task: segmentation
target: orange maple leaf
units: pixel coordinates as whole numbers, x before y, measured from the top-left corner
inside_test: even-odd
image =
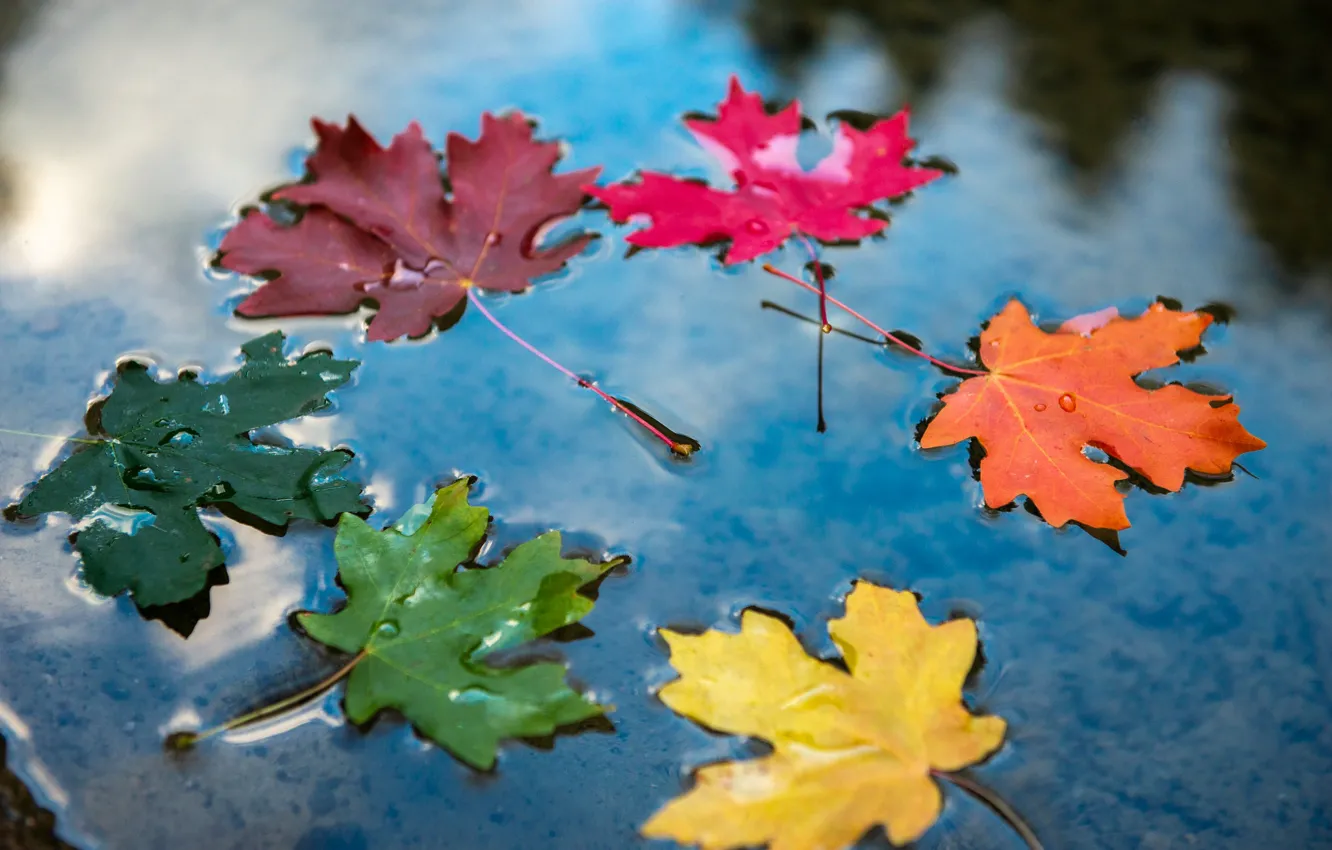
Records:
[[[1213,318],[1205,313],[1173,311],[1158,303],[1134,320],[1115,317],[1049,333],[1035,327],[1026,308],[1014,299],[992,321],[981,337],[980,357],[990,374],[965,380],[954,393],[944,397],[944,406],[921,437],[922,448],[937,448],[976,437],[987,452],[980,465],[980,478],[987,505],[1000,508],[1024,493],[1056,528],[1072,520],[1090,527],[1119,530],[1130,526],[1116,482],[1129,477],[1126,471],[1085,457],[1084,447],[1097,447],[1167,491],[1181,488],[1186,470],[1215,475],[1228,474],[1237,455],[1266,447],[1238,422],[1239,409],[1228,396],[1205,395],[1175,384],[1148,391],[1135,383],[1136,374],[1179,362],[1178,352],[1195,347]]]

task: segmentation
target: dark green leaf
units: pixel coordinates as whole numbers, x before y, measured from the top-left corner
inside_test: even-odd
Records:
[[[421,505],[409,511],[397,525],[380,532],[350,514],[341,517],[335,547],[347,604],[335,614],[299,613],[298,622],[312,638],[348,653],[364,653],[350,675],[345,696],[346,711],[352,722],[365,723],[386,707],[399,710],[423,733],[473,766],[486,769],[494,764],[498,742],[504,738],[544,736],[563,726],[601,714],[604,708],[566,685],[564,665],[547,662],[498,667],[485,660],[495,652],[520,646],[581,619],[595,603],[577,592],[616,564],[562,558],[559,532],[549,532],[517,547],[498,566],[457,569],[476,554],[486,534],[488,511],[467,504],[467,480],[439,490],[426,518]]]
[[[334,360],[327,352],[315,352],[290,362],[282,353],[284,337],[277,331],[243,345],[244,365],[224,381],[204,385],[186,374],[174,382],[160,383],[138,362],[122,367],[112,392],[100,408],[97,444],[85,445],[39,481],[17,507],[22,516],[61,511],[89,523],[74,537],[88,583],[97,591],[110,596],[129,589],[140,608],[188,599],[205,588],[208,572],[224,560],[217,542],[200,521],[196,509],[213,504],[276,527],[296,518],[327,522],[343,512],[365,512],[358,485],[339,476],[351,457],[347,452],[255,444],[249,432],[327,407],[326,393],[346,383],[358,362]]]

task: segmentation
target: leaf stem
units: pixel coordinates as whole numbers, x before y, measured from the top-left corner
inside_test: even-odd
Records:
[[[937,366],[952,373],[979,376],[989,375],[986,371],[968,369],[950,364],[933,357],[918,349],[876,324],[860,313],[832,296],[826,295],[827,300],[903,349],[932,363]],[[796,277],[778,269],[770,264],[764,264],[763,269],[773,275],[793,283],[811,292],[820,292],[817,288]]]
[[[933,775],[950,783],[974,797],[997,814],[1011,828],[1016,832],[1030,850],[1044,850],[1043,846],[1034,831],[1014,809],[993,790],[981,784],[966,774],[959,772],[932,771]]]
[[[54,439],[85,444],[102,444],[104,440],[62,436],[28,431],[4,428],[0,428],[0,433],[48,439]]]
[[[207,739],[231,730],[281,713],[310,700],[325,692],[351,673],[354,668],[367,657],[366,651],[362,650],[345,665],[324,679],[294,695],[241,715],[226,722],[200,732],[176,732],[168,736],[165,743],[168,748],[176,750],[186,750]]]
[[[826,334],[831,332],[831,326],[828,319],[827,310],[828,296],[826,290],[826,283],[822,268],[822,264],[819,259],[818,254],[811,240],[803,233],[796,230],[795,234],[805,247],[813,264],[815,277],[818,284],[820,322],[822,331]]]
[[[550,366],[576,382],[580,387],[590,390],[641,426],[658,439],[667,445],[673,453],[682,456],[688,456],[695,449],[692,445],[672,439],[661,430],[586,379],[580,377],[532,345],[502,323],[482,302],[475,292],[475,287],[466,287],[469,302],[476,307],[488,321],[509,338]]]
[[[816,429],[818,433],[824,433],[828,430],[824,414],[824,344],[826,331],[818,335],[817,380],[817,418]],[[831,327],[825,323],[824,328]]]

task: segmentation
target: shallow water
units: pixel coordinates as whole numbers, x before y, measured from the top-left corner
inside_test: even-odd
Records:
[[[473,498],[497,517],[493,552],[552,527],[584,551],[632,554],[631,568],[603,585],[587,639],[561,645],[575,679],[614,706],[615,732],[559,736],[550,751],[509,743],[493,776],[476,774],[387,717],[364,733],[341,723],[336,694],[293,716],[172,759],[161,750],[164,731],[219,720],[317,679],[337,664],[286,625],[292,610],[336,605],[331,530],[301,524],[280,539],[215,516],[208,520],[227,548],[230,582],[211,591],[212,611],[188,640],[78,586],[65,516],[0,527],[0,712],[12,767],[57,814],[60,835],[82,847],[621,848],[641,845],[636,826],[684,784],[690,768],[743,749],[671,714],[650,692],[671,675],[654,627],[727,625],[748,604],[789,614],[812,649],[831,652],[823,624],[856,576],[919,591],[929,617],[978,616],[987,663],[977,682],[978,704],[1010,721],[1009,744],[976,773],[1028,818],[1049,847],[1332,847],[1332,661],[1329,394],[1318,379],[1332,370],[1327,281],[1268,234],[1236,190],[1232,89],[1206,69],[1158,73],[1107,160],[1085,172],[1015,92],[1022,33],[1002,17],[968,16],[938,41],[939,78],[919,89],[861,18],[835,16],[803,59],[773,62],[752,19],[725,3],[568,0],[406,2],[390,14],[347,0],[85,2],[31,6],[11,40],[0,82],[0,376],[7,391],[0,427],[73,435],[121,355],[149,355],[167,375],[190,363],[212,378],[235,367],[241,342],[280,325],[296,349],[318,342],[365,363],[331,412],[280,429],[303,443],[350,446],[383,523],[460,473],[479,476]],[[643,252],[623,262],[625,229],[587,213],[604,238],[557,280],[492,307],[527,339],[704,444],[691,463],[675,463],[602,404],[527,355],[471,311],[453,330],[415,344],[365,344],[356,319],[243,322],[231,313],[250,283],[205,266],[240,205],[299,172],[310,117],[355,114],[382,139],[417,118],[437,145],[451,129],[475,136],[481,110],[523,109],[570,146],[564,169],[603,163],[607,180],[647,167],[722,179],[677,119],[717,103],[731,71],[772,98],[799,97],[814,117],[842,107],[887,112],[910,95],[921,152],[949,157],[961,173],[922,190],[900,210],[887,239],[828,251],[838,296],[949,357],[1013,294],[1050,320],[1113,305],[1132,315],[1159,296],[1234,307],[1234,321],[1208,331],[1205,358],[1161,375],[1233,390],[1245,424],[1271,447],[1241,460],[1255,476],[1166,496],[1130,493],[1124,558],[1079,530],[1055,531],[1024,511],[986,516],[962,446],[922,454],[912,434],[951,381],[921,362],[833,335],[827,343],[826,434],[814,432],[816,329],[759,306],[764,298],[813,314],[815,299],[751,265],[725,270],[699,249]],[[1018,841],[978,803],[951,792],[945,814],[920,847],[1016,847]],[[16,496],[64,450],[56,442],[0,435],[0,492]],[[771,259],[788,270],[805,262],[794,249]]]

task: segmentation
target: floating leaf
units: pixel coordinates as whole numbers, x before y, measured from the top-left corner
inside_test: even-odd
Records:
[[[893,843],[901,845],[919,838],[937,819],[943,799],[931,773],[957,770],[985,758],[1002,744],[1006,722],[994,716],[974,716],[962,705],[961,690],[978,648],[975,623],[961,618],[931,628],[921,616],[914,596],[860,581],[846,599],[846,615],[828,625],[850,673],[808,655],[782,621],[754,610],[744,611],[739,635],[713,631],[693,636],[662,630],[680,678],[664,686],[659,696],[673,710],[718,731],[763,739],[774,751],[763,758],[714,764],[697,770],[695,787],[657,812],[643,827],[643,833],[717,850],[770,844],[773,850],[835,850],[850,845],[875,825],[883,825]]]
[[[397,709],[425,735],[473,766],[486,770],[494,764],[500,739],[544,736],[560,727],[601,715],[605,708],[566,685],[564,664],[539,662],[493,666],[489,660],[496,652],[516,648],[582,619],[595,603],[578,591],[620,562],[597,563],[561,556],[561,534],[551,531],[519,546],[494,567],[457,569],[476,555],[486,534],[488,511],[467,504],[467,481],[463,480],[438,491],[426,517],[423,508],[413,509],[397,526],[378,532],[355,516],[343,515],[335,544],[340,581],[347,594],[347,605],[335,614],[299,613],[297,622],[315,640],[355,655],[346,689],[345,706],[350,720],[363,725],[383,709]]]
[[[529,287],[534,279],[558,271],[594,237],[577,233],[552,246],[538,246],[546,226],[579,210],[585,195],[580,184],[597,177],[599,167],[557,175],[551,172],[561,155],[558,143],[534,141],[532,124],[518,111],[501,117],[483,114],[481,137],[475,142],[453,133],[447,139],[448,193],[442,180],[438,159],[415,121],[383,149],[352,116],[345,127],[314,120],[319,145],[308,160],[309,180],[272,193],[276,200],[307,205],[296,224],[283,225],[264,211],[251,211],[223,238],[217,263],[244,274],[272,276],[238,306],[238,314],[249,317],[345,314],[370,301],[378,308],[367,329],[370,341],[425,335],[437,320],[454,314],[464,299],[508,337],[639,424],[678,456],[689,456],[698,446],[695,440],[659,427],[632,404],[614,397],[522,338],[476,297],[475,289],[516,293]]]
[[[341,314],[353,311],[366,300],[379,306],[367,332],[371,341],[425,335],[435,319],[450,313],[466,296],[467,287],[510,292],[526,289],[534,278],[556,272],[592,238],[582,233],[551,247],[537,247],[540,231],[552,221],[575,213],[585,196],[580,185],[596,177],[598,167],[557,175],[550,172],[560,156],[558,143],[534,141],[532,126],[520,112],[502,116],[482,115],[482,134],[475,143],[456,133],[448,135],[446,155],[450,194],[446,196],[438,159],[415,121],[384,149],[352,117],[346,127],[314,120],[319,145],[308,160],[310,180],[278,190],[272,197],[308,207],[296,225],[284,226],[262,211],[249,212],[222,240],[219,264],[245,274],[278,273],[242,302],[237,311],[247,317]]]
[[[1158,302],[1139,318],[1125,319],[1104,311],[1072,321],[1053,334],[1038,329],[1021,303],[1012,300],[981,335],[980,356],[989,374],[968,379],[944,399],[944,406],[922,435],[921,447],[936,448],[976,437],[987,452],[980,463],[980,478],[987,505],[1000,508],[1025,493],[1052,526],[1074,521],[1090,527],[1115,530],[1129,527],[1117,482],[1130,477],[1122,468],[1090,459],[1083,453],[1086,446],[1100,449],[1161,488],[1174,492],[1183,485],[1186,470],[1212,475],[1228,474],[1237,455],[1266,446],[1238,422],[1239,409],[1228,396],[1207,395],[1173,384],[1149,391],[1135,383],[1136,374],[1179,362],[1178,352],[1196,347],[1212,319],[1205,313],[1172,311]]]
[[[75,533],[74,546],[82,557],[84,577],[95,591],[110,596],[128,590],[141,608],[188,599],[206,588],[208,571],[223,563],[223,552],[198,517],[197,508],[213,505],[272,526],[285,526],[293,518],[325,522],[344,512],[365,512],[358,485],[340,476],[352,456],[347,452],[255,444],[250,431],[326,408],[328,392],[346,383],[358,362],[333,359],[327,352],[314,352],[290,361],[282,353],[284,337],[276,331],[243,345],[244,365],[223,381],[206,385],[187,372],[174,382],[158,383],[143,364],[131,361],[120,369],[112,392],[90,415],[91,444],[83,443],[58,467],[39,480],[15,510],[24,516],[60,511],[89,523]]]
[[[880,200],[898,197],[941,176],[940,171],[903,164],[914,143],[907,136],[908,113],[904,111],[875,123],[863,133],[844,122],[837,125],[831,152],[811,170],[803,169],[796,156],[802,126],[798,101],[774,115],[768,114],[759,95],[746,92],[733,76],[727,99],[720,106],[717,120],[686,120],[686,126],[703,146],[726,166],[737,186],[731,191],[721,191],[700,183],[653,172],[643,172],[638,182],[584,188],[609,206],[612,218],[619,223],[639,215],[651,219],[652,226],[629,235],[627,242],[644,248],[706,243],[720,237],[731,241],[725,263],[745,262],[775,249],[797,232],[827,241],[855,240],[880,232],[888,225],[884,218],[861,213]]]

